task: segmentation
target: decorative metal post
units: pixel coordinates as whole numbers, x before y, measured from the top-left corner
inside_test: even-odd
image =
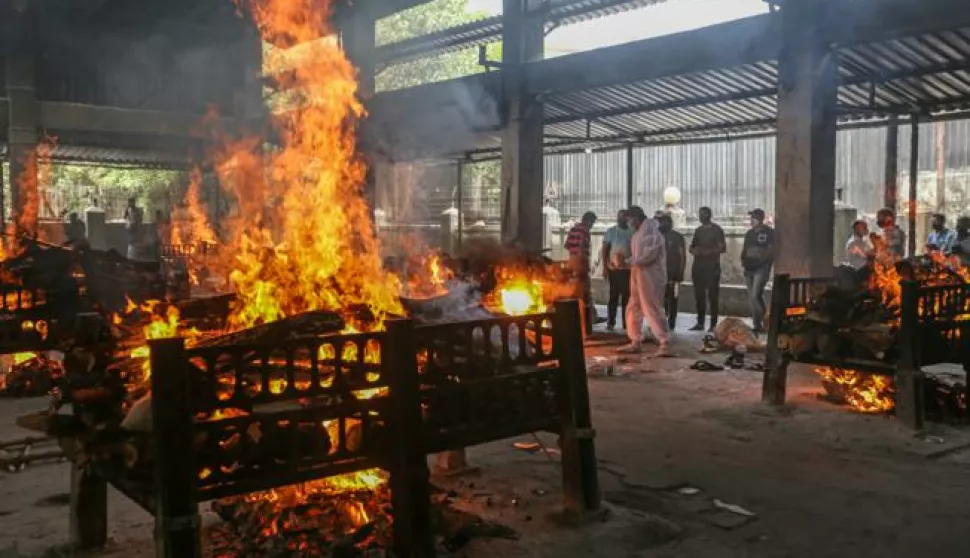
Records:
[[[197,502],[197,473],[193,443],[194,417],[190,371],[185,354],[184,340],[180,338],[149,340],[152,377],[152,426],[155,446],[155,542],[157,558],[201,558],[200,519]]]
[[[392,493],[394,550],[397,556],[412,558],[431,558],[435,554],[431,523],[429,470],[424,449],[420,394],[413,324],[411,320],[389,320],[382,348],[382,372],[388,380],[390,391],[389,400],[390,414],[387,418],[392,437],[389,460],[390,484]]]
[[[579,300],[556,302],[553,320],[553,342],[554,352],[559,364],[562,384],[560,402],[563,421],[560,441],[561,445],[565,503],[566,512],[581,520],[590,513],[599,510],[601,503],[601,498],[589,399],[583,342],[583,327]]]
[[[779,406],[785,404],[787,384],[787,375],[789,360],[778,344],[780,329],[786,317],[786,311],[790,303],[791,278],[786,274],[778,274],[773,281],[772,294],[769,313],[765,369],[764,373],[762,401],[771,405]]]

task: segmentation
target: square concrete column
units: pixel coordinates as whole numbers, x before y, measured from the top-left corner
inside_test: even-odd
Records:
[[[788,0],[781,9],[782,44],[779,60],[779,71],[776,191],[776,227],[779,246],[775,272],[790,274],[794,277],[832,276],[833,266],[835,169],[837,109],[837,54],[825,38],[826,27],[831,23],[819,3],[809,0]]]
[[[342,45],[348,57],[357,70],[358,90],[358,97],[363,100],[369,99],[376,91],[376,23],[374,17],[364,9],[355,13],[342,27]],[[372,210],[377,207],[377,174],[374,167],[378,164],[377,156],[373,148],[365,143],[363,134],[358,134],[358,146],[363,155],[367,165],[364,188],[364,194]]]
[[[537,11],[541,4],[538,0],[504,0],[503,25],[503,53],[502,72],[505,77],[504,104],[504,128],[502,142],[502,237],[504,242],[517,241],[530,250],[541,250],[543,241],[542,212],[544,193],[543,158],[543,104],[539,98],[526,94],[524,67],[525,63],[542,59],[544,48],[544,33],[543,22]]]
[[[8,100],[8,138],[10,170],[11,215],[17,216],[22,212],[24,200],[20,185],[25,180],[32,180],[36,186],[36,165],[32,160],[39,138],[39,133],[37,123],[39,118],[35,87],[35,78],[33,37],[36,33],[33,23],[33,13],[26,7],[21,11],[12,11],[11,15],[15,20],[8,28],[5,47],[6,96]],[[27,175],[34,172],[33,178]]]

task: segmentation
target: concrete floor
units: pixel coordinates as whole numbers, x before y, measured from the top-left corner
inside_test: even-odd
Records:
[[[685,315],[674,343],[677,358],[618,361],[619,376],[591,375],[590,386],[601,482],[613,518],[578,529],[567,529],[549,519],[559,505],[559,466],[542,453],[524,453],[505,441],[470,450],[470,459],[482,471],[475,476],[436,480],[456,493],[458,504],[484,517],[508,524],[521,534],[518,541],[474,541],[456,554],[471,558],[520,557],[807,558],[874,556],[889,558],[970,556],[970,541],[965,530],[970,505],[970,432],[941,427],[915,436],[890,417],[860,415],[816,399],[821,390],[810,369],[793,368],[787,408],[772,410],[760,404],[761,373],[749,371],[700,372],[688,370],[701,336],[684,332],[694,319]],[[0,558],[63,555],[50,551],[67,541],[67,509],[49,498],[68,491],[68,465],[36,466],[18,474],[0,473]],[[151,518],[116,494],[111,495],[111,547],[95,556],[151,556]],[[0,441],[22,434],[11,423],[18,414],[46,406],[45,400],[0,400]],[[588,351],[589,362],[612,351],[623,339],[600,339]],[[714,500],[743,507],[757,516],[752,518],[716,508]],[[700,489],[695,495],[681,494],[683,487]]]

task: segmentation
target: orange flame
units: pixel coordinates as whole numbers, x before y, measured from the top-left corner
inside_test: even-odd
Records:
[[[7,237],[0,244],[0,260],[17,256],[22,250],[22,243],[19,236],[24,234],[32,236],[38,233],[38,223],[40,203],[40,188],[52,184],[52,157],[56,142],[56,137],[48,136],[40,140],[36,147],[27,154],[22,162],[24,170],[15,178],[20,197],[19,206],[11,208],[14,218],[7,226]]]
[[[334,41],[305,52],[300,64],[284,77],[274,77],[281,86],[300,93],[300,104],[274,118],[281,144],[277,150],[263,154],[259,139],[247,139],[225,147],[216,166],[222,184],[230,187],[239,203],[239,218],[230,226],[230,281],[237,293],[237,302],[228,322],[232,329],[245,328],[311,310],[351,311],[366,306],[381,324],[385,315],[400,313],[400,280],[383,272],[378,242],[373,230],[369,208],[361,193],[366,170],[356,151],[354,122],[364,114],[358,98],[355,70]],[[249,4],[263,40],[285,48],[321,37],[331,32],[327,19],[331,5],[329,0],[313,3],[284,0],[252,0]]]
[[[824,368],[816,368],[815,372],[821,376],[823,380],[837,386],[846,403],[858,411],[866,413],[878,413],[890,411],[894,408],[894,388],[891,378],[879,375],[865,374],[852,370],[826,367]]]
[[[202,179],[201,171],[195,167],[190,173],[189,184],[184,201],[185,215],[178,219],[172,219],[170,241],[173,246],[194,247],[202,243],[215,244],[217,239],[208,218],[206,208],[200,197],[200,186]]]

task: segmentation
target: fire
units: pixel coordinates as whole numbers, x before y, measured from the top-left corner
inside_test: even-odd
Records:
[[[365,307],[376,317],[378,328],[386,315],[400,313],[400,280],[384,272],[368,206],[361,192],[366,168],[357,154],[354,122],[364,114],[357,96],[356,72],[336,42],[326,41],[304,52],[299,65],[282,76],[271,76],[280,87],[299,94],[299,102],[273,117],[281,144],[271,152],[261,153],[262,142],[247,139],[228,146],[218,157],[216,168],[223,186],[228,186],[240,204],[238,219],[229,227],[227,243],[233,256],[228,274],[239,299],[228,323],[232,329],[242,329],[306,311],[323,309],[350,313],[352,309]],[[252,0],[249,4],[263,41],[286,48],[329,35],[330,0],[312,3],[283,0]]]
[[[515,316],[545,311],[551,301],[558,297],[559,293],[554,292],[559,284],[546,277],[546,270],[534,269],[522,269],[515,267],[501,267],[496,270],[495,275],[497,283],[492,293],[483,300],[486,307],[492,310]]]
[[[517,279],[499,288],[502,310],[507,314],[515,316],[544,310],[542,284],[536,280]]]
[[[15,353],[12,355],[13,363],[15,366],[36,358],[37,358],[37,353],[31,352],[22,352],[20,353]]]
[[[454,273],[451,269],[444,265],[439,254],[435,253],[419,258],[415,267],[408,270],[407,295],[411,298],[430,298],[444,295],[448,293],[447,283],[454,278]]]
[[[824,367],[826,368],[816,368],[815,372],[821,376],[823,381],[835,387],[839,395],[852,407],[856,410],[865,413],[875,413],[888,412],[894,408],[894,386],[891,378],[885,376],[869,374],[864,374],[854,370]]]
[[[22,173],[15,178],[20,195],[20,207],[10,208],[15,218],[7,224],[6,236],[0,244],[0,260],[17,256],[22,250],[20,235],[33,236],[38,233],[38,223],[40,204],[40,191],[42,187],[49,186],[52,181],[52,157],[56,142],[56,137],[48,136],[41,139],[35,148],[22,161],[24,168]]]
[[[147,341],[153,339],[158,339],[178,337],[185,337],[191,342],[198,338],[200,334],[195,328],[183,328],[180,323],[180,314],[177,307],[173,305],[163,305],[161,301],[151,300],[139,305],[128,299],[124,314],[128,316],[138,312],[143,313],[150,317],[148,322],[142,329],[143,343],[132,349],[129,356],[134,359],[142,359],[142,381],[146,381],[151,376],[150,351]],[[124,320],[120,315],[115,315],[112,320],[116,325]]]

